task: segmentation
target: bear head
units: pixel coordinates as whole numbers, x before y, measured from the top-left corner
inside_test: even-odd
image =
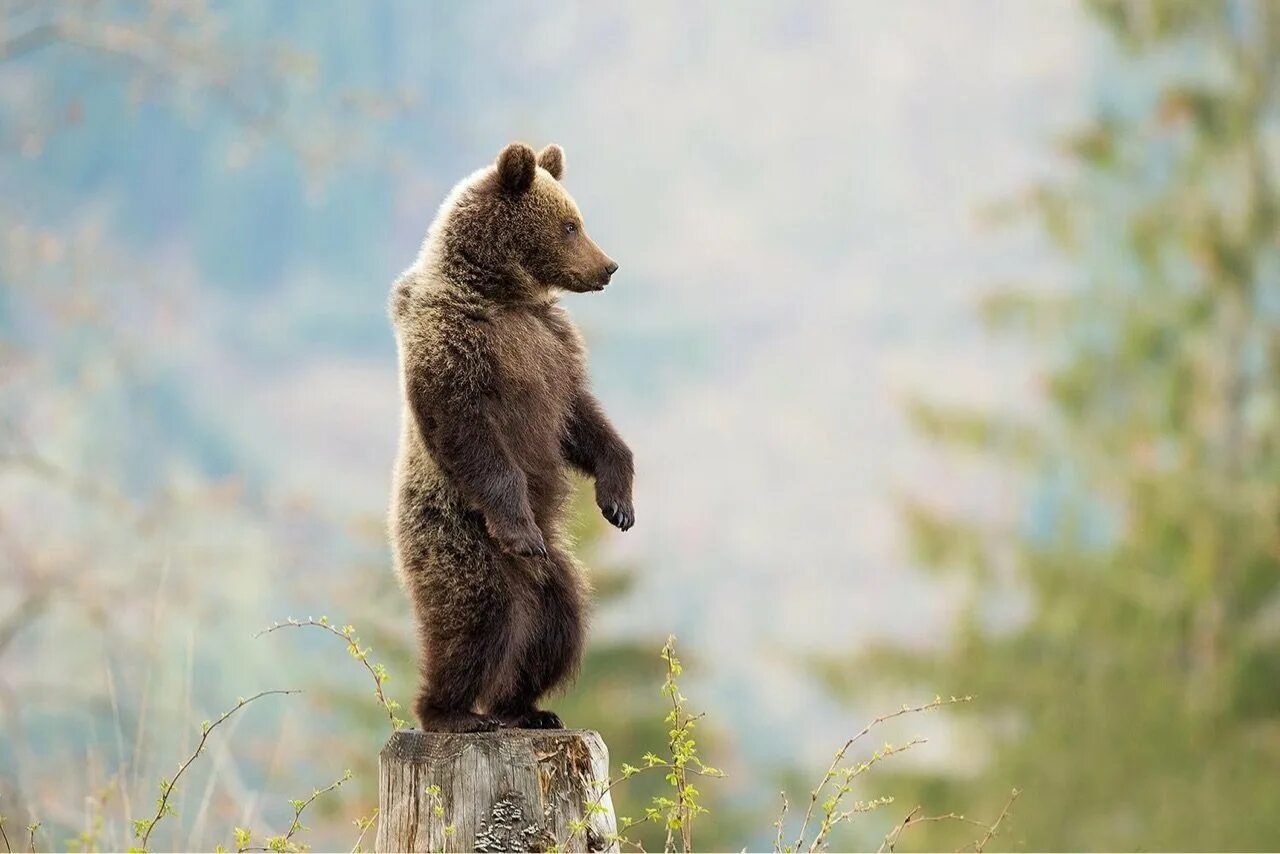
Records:
[[[428,246],[454,280],[468,284],[495,297],[530,297],[556,289],[583,292],[602,290],[619,266],[595,244],[585,231],[578,206],[560,182],[564,171],[564,153],[558,145],[550,145],[537,154],[527,145],[517,142],[504,147],[491,167],[480,170],[459,184],[444,203],[428,236]]]

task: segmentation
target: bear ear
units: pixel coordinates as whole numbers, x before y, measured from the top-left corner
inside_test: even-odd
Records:
[[[564,170],[564,150],[558,145],[552,144],[545,147],[538,155],[536,164],[549,172],[557,181],[561,180]]]
[[[500,185],[506,191],[518,195],[528,190],[534,179],[537,166],[533,149],[526,144],[517,142],[506,146],[499,155],[496,162],[497,174]]]

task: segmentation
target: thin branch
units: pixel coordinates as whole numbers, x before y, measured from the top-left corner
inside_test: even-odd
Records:
[[[891,797],[878,798],[868,802],[857,802],[853,809],[842,812],[835,811],[844,797],[852,788],[851,781],[884,759],[908,750],[920,744],[927,743],[927,739],[916,738],[900,746],[886,744],[884,748],[873,753],[870,759],[853,767],[842,769],[838,774],[845,779],[837,785],[835,796],[823,805],[824,815],[814,840],[809,847],[810,854],[821,851],[832,829],[841,822],[850,820],[854,814],[874,810],[893,802]]]
[[[660,768],[665,769],[674,768],[670,763],[652,763],[637,767],[623,763],[624,773],[606,783],[586,806],[583,812],[584,816],[591,816],[600,809],[600,805],[603,799],[612,789],[625,780],[629,780],[646,771]],[[589,826],[585,820],[580,827],[571,827],[570,831],[561,848],[565,849],[572,840],[580,833],[585,834]],[[622,841],[621,836],[627,828],[647,822],[647,818],[629,824],[624,828],[618,828],[619,841]]]
[[[368,831],[377,821],[379,817],[379,808],[375,808],[372,814],[367,818],[359,818],[355,820],[356,826],[360,829],[360,833],[355,842],[351,850],[351,854],[359,854],[363,840]]]
[[[981,854],[986,846],[997,833],[1000,826],[1006,817],[1014,803],[1022,792],[1016,788],[1011,791],[1011,794],[1002,811],[996,820],[988,829],[984,836],[979,842],[975,844],[975,852]]]
[[[353,626],[347,625],[340,629],[329,622],[327,617],[323,616],[317,620],[312,618],[300,621],[290,618],[283,622],[278,622],[255,634],[255,638],[289,627],[313,627],[321,629],[341,639],[346,643],[349,652],[371,675],[375,684],[375,694],[388,716],[392,732],[396,732],[407,723],[395,714],[400,708],[399,703],[386,697],[383,686],[388,677],[386,670],[381,664],[372,664],[367,660],[372,648],[361,648]]]
[[[780,814],[775,824],[776,832],[774,850],[776,854],[782,852],[783,842],[783,836],[785,819],[789,808],[789,803],[784,790],[780,794],[782,804]]]
[[[631,779],[645,771],[656,770],[676,771],[677,766],[669,762],[652,762],[641,766],[632,766],[624,764],[624,768],[630,768],[629,772],[624,771],[624,774],[611,780],[607,785],[601,788],[599,792],[587,805],[586,812],[591,813],[598,808],[603,798],[607,794],[621,782]],[[714,773],[691,767],[686,766],[686,771],[699,776],[717,779],[721,779],[725,776],[718,771]],[[583,832],[586,828],[582,828],[571,833],[566,842],[571,841],[579,832]],[[645,820],[639,820],[628,826],[644,823]]]
[[[881,844],[877,850],[877,854],[883,854],[884,851],[893,852],[900,836],[907,827],[912,824],[916,817],[923,809],[921,805],[917,805],[911,810],[907,814],[904,819],[887,833]]]
[[[887,834],[878,851],[883,852],[893,852],[900,836],[908,827],[924,823],[950,821],[955,821],[972,825],[986,829],[988,826],[981,822],[953,812],[945,814],[932,816],[920,816],[922,806],[916,806],[903,821]]]
[[[285,852],[306,850],[305,846],[295,845],[291,841],[297,832],[305,829],[301,823],[301,816],[311,804],[321,796],[338,788],[352,778],[352,773],[348,768],[343,776],[323,789],[313,790],[311,796],[304,800],[298,798],[289,802],[295,811],[286,834],[268,837],[266,846],[248,846],[251,835],[250,831],[236,828],[237,854],[246,854],[246,852]]]
[[[674,649],[675,638],[670,636],[660,655],[667,665],[667,674],[661,692],[671,699],[672,709],[664,721],[670,725],[668,745],[671,755],[669,762],[652,753],[646,753],[643,758],[644,765],[639,767],[624,763],[621,776],[612,780],[592,781],[598,790],[584,810],[584,819],[570,822],[568,838],[557,848],[564,851],[576,835],[587,832],[590,817],[601,811],[601,801],[620,782],[631,778],[644,771],[656,769],[667,771],[670,784],[676,789],[676,802],[655,796],[653,806],[645,808],[645,817],[637,820],[623,819],[607,841],[620,847],[630,846],[643,853],[643,846],[625,837],[625,833],[633,827],[652,821],[663,821],[667,831],[664,851],[676,851],[673,831],[677,826],[681,831],[681,849],[686,852],[692,850],[691,823],[694,816],[707,811],[696,802],[697,790],[687,783],[687,775],[716,778],[724,778],[723,772],[702,762],[691,734],[693,726],[705,713],[690,715],[684,712],[685,699],[680,693],[676,679],[683,671]]]
[[[598,806],[606,794],[607,794],[619,783],[632,778],[646,771],[657,769],[671,769],[674,767],[669,763],[657,763],[638,767],[634,766],[625,766],[634,769],[631,773],[626,773],[608,783],[595,798],[592,803]]]
[[[8,854],[12,854],[12,849],[7,834],[4,830],[5,817],[0,815],[0,838],[2,838]]]
[[[161,795],[157,802],[157,811],[155,817],[149,820],[135,820],[135,834],[140,837],[140,847],[145,850],[155,826],[165,815],[173,813],[173,809],[169,805],[169,799],[178,781],[188,768],[202,752],[205,744],[212,731],[245,706],[265,696],[294,694],[302,692],[296,689],[262,691],[252,697],[239,699],[234,707],[222,713],[216,721],[203,723],[201,737],[194,752],[180,765],[172,780],[161,780]]]
[[[686,854],[691,851],[691,827],[693,815],[687,811],[685,790],[686,782],[683,763],[678,767],[672,769],[677,781],[676,788],[678,815],[682,818],[679,824],[683,849]],[[678,689],[673,685],[670,695],[673,708],[672,717],[672,728],[669,738],[669,747],[674,758],[677,740],[682,737],[684,730],[680,722],[681,708],[681,698]],[[668,822],[665,851],[672,851],[673,831],[672,822]],[[689,720],[689,724],[695,721],[705,713],[700,713]],[[670,681],[673,675],[669,670],[668,680]]]
[[[319,797],[338,788],[344,783],[351,779],[352,773],[348,768],[343,776],[323,789],[314,790],[311,796],[304,801],[294,801],[293,805],[295,813],[289,828],[283,839],[283,845],[287,851],[289,842],[298,831],[302,829],[301,816],[310,805]]]
[[[985,833],[981,840],[974,844],[975,854],[981,854],[986,846],[996,835],[1000,826],[1008,814],[1013,803],[1021,792],[1015,788],[997,819],[990,825],[954,812],[935,816],[921,816],[922,807],[918,805],[911,810],[901,822],[888,832],[878,849],[878,854],[886,852],[894,852],[901,835],[910,827],[923,823],[951,821],[967,824],[984,829]]]
[[[629,819],[618,827],[615,841],[620,847],[625,846],[629,846],[635,851],[641,854],[645,854],[646,850],[641,842],[627,838],[625,834],[635,827],[644,824],[649,823],[653,820],[648,814],[644,817],[639,819]]]
[[[799,834],[792,849],[799,851],[803,845],[803,840],[819,797],[829,781],[834,777],[837,768],[850,748],[879,724],[900,716],[909,714],[927,712],[940,707],[972,701],[971,695],[959,698],[955,697],[945,700],[937,696],[933,701],[913,707],[905,705],[896,711],[876,717],[845,743],[837,752],[825,775],[817,787],[812,792]]]

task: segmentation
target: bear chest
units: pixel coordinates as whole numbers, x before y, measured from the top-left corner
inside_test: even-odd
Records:
[[[580,372],[580,355],[573,346],[536,315],[514,314],[502,318],[494,330],[495,373],[503,420],[509,429],[523,433],[540,434],[558,445]]]

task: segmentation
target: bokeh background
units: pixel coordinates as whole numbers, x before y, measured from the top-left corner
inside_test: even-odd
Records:
[[[308,812],[307,843],[345,851],[376,804],[376,754],[389,728],[366,674],[335,638],[304,628],[253,637],[275,619],[323,615],[355,626],[403,702],[414,687],[408,609],[391,573],[383,525],[400,410],[386,296],[451,185],[516,139],[566,148],[567,180],[594,237],[622,266],[608,292],[564,299],[589,341],[594,386],[637,455],[637,526],[625,536],[603,526],[586,492],[576,525],[599,592],[589,658],[579,685],[558,706],[571,725],[600,729],[618,766],[664,746],[661,643],[676,634],[704,758],[729,774],[702,786],[710,814],[697,819],[698,848],[770,847],[782,789],[801,804],[840,744],[874,715],[938,696],[974,695],[970,704],[895,721],[882,737],[930,739],[860,780],[855,798],[895,797],[841,829],[836,847],[873,847],[914,806],[993,821],[1016,786],[1024,792],[988,848],[1275,849],[1280,834],[1280,4],[1218,0],[1143,2],[345,3],[0,2],[0,815],[16,848],[34,821],[37,848],[123,847],[207,719],[261,689],[305,688],[304,695],[262,698],[217,730],[151,842],[177,851],[232,843],[232,827],[253,827],[255,843],[288,827],[289,802],[353,769],[353,779]],[[982,832],[954,820],[912,827],[898,847],[962,848]],[[662,784],[636,779],[615,790],[619,812],[636,816]]]

